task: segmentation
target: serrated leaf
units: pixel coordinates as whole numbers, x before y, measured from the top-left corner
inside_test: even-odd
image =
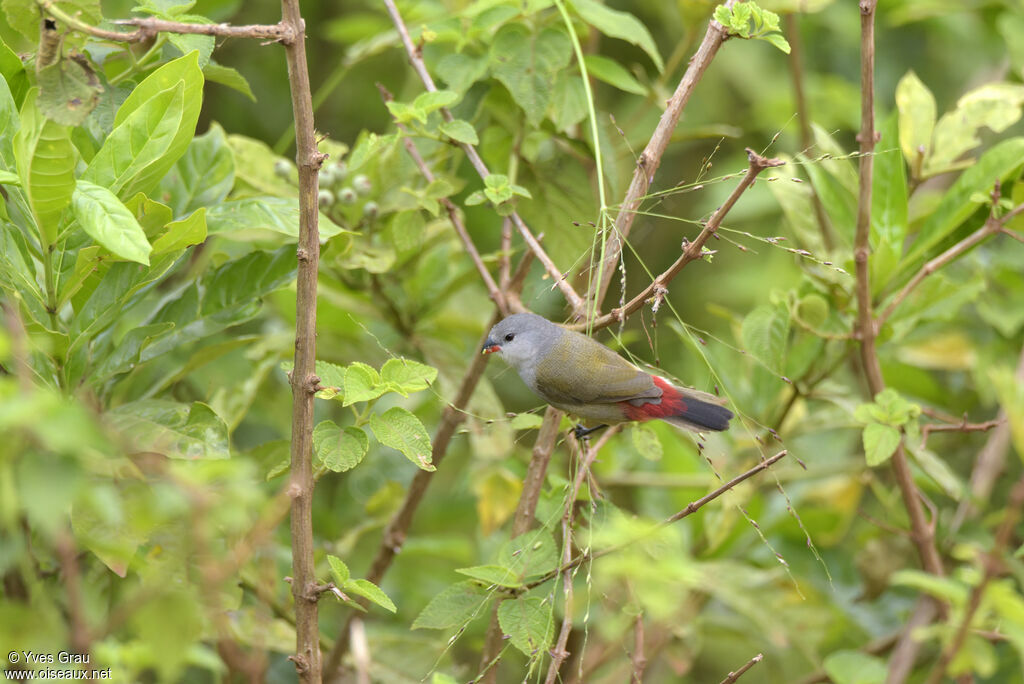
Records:
[[[380,376],[382,382],[389,384],[392,391],[396,391],[406,396],[410,393],[424,390],[436,379],[438,370],[430,366],[406,359],[394,359],[390,359],[382,366]]]
[[[887,461],[893,454],[899,445],[901,437],[898,429],[889,425],[884,425],[880,423],[870,423],[864,428],[862,438],[867,465],[873,467],[877,466]]]
[[[784,307],[766,304],[762,304],[751,311],[744,319],[741,330],[741,336],[746,349],[773,370],[780,371],[784,361],[789,331],[789,316]]]
[[[513,588],[521,586],[522,582],[512,570],[498,565],[482,565],[465,568],[456,569],[456,572],[482,582],[487,585],[494,585]]]
[[[473,145],[479,144],[479,140],[476,131],[469,122],[459,119],[442,122],[440,126],[440,131],[445,135],[458,142]]]
[[[412,629],[447,629],[461,626],[474,618],[487,612],[483,609],[490,597],[490,593],[476,582],[470,581],[462,581],[448,587],[432,599],[416,618],[412,624]]]
[[[359,464],[367,452],[369,445],[368,437],[363,430],[357,427],[350,426],[343,428],[328,420],[320,423],[315,427],[312,435],[315,455],[316,459],[333,472],[344,472],[353,468]]]
[[[502,602],[498,609],[499,624],[503,633],[507,635],[514,646],[529,658],[548,650],[554,634],[553,612],[551,604],[536,597],[518,597],[514,599]]]
[[[558,71],[568,64],[571,53],[571,43],[564,33],[553,28],[548,28],[535,32],[523,24],[513,23],[502,27],[495,36],[491,46],[490,59],[494,75],[509,91],[515,101],[524,112],[530,125],[537,125],[545,116],[551,97]]]
[[[327,558],[330,569],[336,585],[340,587],[347,583],[350,579],[350,571],[346,564],[339,558],[328,554]]]
[[[116,407],[105,414],[111,427],[121,432],[136,450],[160,453],[170,458],[197,459],[225,459],[230,457],[227,425],[208,405],[195,401],[191,405],[161,400],[141,400]]]
[[[89,236],[102,246],[118,257],[147,265],[150,263],[149,256],[153,250],[136,218],[112,192],[106,188],[83,180],[79,180],[72,195],[72,209],[78,223]]]
[[[780,33],[769,33],[759,37],[759,39],[767,42],[774,46],[782,52],[789,55],[791,51],[791,46],[784,36]]]
[[[381,382],[380,376],[376,370],[369,365],[359,362],[354,362],[346,369],[344,381],[344,397],[343,406],[348,406],[355,403],[375,399],[385,393],[388,389]]]
[[[523,578],[531,576],[542,575],[558,567],[559,559],[559,551],[550,532],[544,529],[539,529],[521,535],[512,539],[501,547],[498,556],[498,563],[503,567],[509,568]]]
[[[366,598],[377,605],[393,613],[397,612],[397,608],[390,598],[377,586],[365,579],[348,580],[342,588],[345,591],[357,594]]]
[[[429,91],[422,93],[416,97],[412,104],[413,109],[424,114],[429,114],[443,107],[447,107],[456,103],[460,97],[458,93],[448,90],[439,90],[435,91]]]
[[[378,441],[401,452],[411,461],[423,470],[432,471],[436,469],[432,464],[432,447],[429,435],[420,420],[405,408],[394,407],[382,414],[372,414],[370,418],[370,427]]]
[[[209,82],[217,83],[241,93],[251,101],[256,103],[256,98],[247,79],[239,72],[236,69],[218,64],[210,60],[203,68],[203,72],[205,79]]]
[[[663,71],[664,64],[653,38],[647,28],[633,15],[627,12],[618,11],[605,6],[593,0],[570,0],[570,4],[586,23],[594,27],[607,36],[624,40],[643,49],[649,56],[659,72]]]

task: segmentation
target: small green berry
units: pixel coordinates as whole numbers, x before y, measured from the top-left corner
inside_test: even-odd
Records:
[[[282,159],[277,159],[274,164],[274,174],[281,178],[286,179],[290,177],[292,168],[290,163],[286,160]]]
[[[327,190],[320,190],[318,193],[318,205],[321,209],[329,207],[334,204],[335,200],[334,194]]]
[[[377,203],[373,201],[369,201],[363,205],[363,216],[368,219],[373,219],[377,216],[379,211],[379,207]]]
[[[352,188],[346,187],[341,190],[338,194],[338,200],[344,204],[352,204],[356,201],[357,197],[356,192]]]
[[[354,176],[352,183],[353,187],[358,194],[364,196],[369,194],[372,189],[372,183],[368,177],[362,174]]]

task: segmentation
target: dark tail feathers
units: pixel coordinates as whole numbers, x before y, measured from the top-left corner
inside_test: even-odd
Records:
[[[684,396],[685,408],[675,415],[664,417],[663,420],[687,429],[697,431],[723,431],[728,429],[730,420],[735,416],[730,410],[716,402],[720,400],[713,396],[699,391],[682,388],[675,388]]]

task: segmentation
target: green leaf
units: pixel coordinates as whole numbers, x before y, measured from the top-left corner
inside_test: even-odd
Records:
[[[916,589],[935,597],[949,602],[954,607],[962,606],[966,602],[969,592],[968,586],[957,580],[947,577],[940,577],[920,570],[904,569],[896,571],[890,578],[890,584],[894,586],[904,586]]]
[[[114,194],[106,188],[84,180],[79,180],[74,190],[72,201],[73,212],[80,226],[99,244],[116,256],[128,260],[149,265],[149,256],[153,249],[147,240],[144,232],[135,217]]]
[[[87,167],[82,179],[106,187],[123,199],[133,196],[136,192],[149,192],[171,168],[187,148],[193,136],[201,107],[203,78],[198,66],[196,52],[164,65],[142,81],[119,108],[115,117],[113,130]]]
[[[0,90],[6,90],[11,98],[11,111],[16,113],[30,87],[29,79],[21,60],[18,55],[0,39],[0,81],[5,81],[4,85],[0,86]],[[12,135],[17,130],[17,126],[11,127],[6,125],[1,129]],[[7,124],[7,122],[0,119],[0,123]]]
[[[663,455],[663,448],[656,432],[651,428],[647,426],[636,424],[631,427],[631,439],[633,446],[645,459],[653,461],[660,461]]]
[[[330,569],[336,585],[341,587],[350,580],[350,571],[346,564],[339,558],[328,554],[327,558]]]
[[[574,126],[585,119],[588,113],[586,94],[580,75],[563,69],[557,76],[548,107],[547,115],[559,131],[567,132]]]
[[[519,413],[510,422],[510,428],[514,430],[537,429],[543,424],[543,418],[539,415],[532,413]]]
[[[647,89],[628,71],[615,60],[601,55],[585,55],[584,60],[587,71],[590,75],[623,91],[643,96],[647,94]]]
[[[345,591],[357,594],[367,599],[392,613],[396,612],[397,608],[390,598],[377,586],[365,579],[357,579],[346,582],[342,588]]]
[[[142,400],[119,406],[107,412],[106,416],[112,428],[119,431],[135,450],[159,453],[171,458],[195,459],[225,459],[230,457],[228,431],[224,421],[206,404],[194,401],[191,405],[161,400]]]
[[[1015,137],[996,144],[980,157],[978,161],[964,171],[924,222],[903,261],[899,283],[917,268],[917,261],[929,253],[938,243],[949,235],[977,210],[979,205],[970,199],[974,193],[991,191],[995,180],[1005,180],[1024,163],[1024,137]]]
[[[948,464],[932,451],[922,448],[917,448],[913,445],[908,432],[908,449],[922,469],[948,496],[958,501],[962,499],[965,489],[964,481],[952,470]]]
[[[487,71],[488,61],[487,56],[475,57],[462,53],[453,53],[445,56],[437,63],[436,74],[453,90],[463,94],[474,83],[483,78]]]
[[[438,90],[436,91],[429,91],[422,93],[416,97],[411,106],[417,111],[425,115],[454,104],[461,98],[458,93],[448,90]]]
[[[770,369],[778,371],[783,367],[789,331],[789,314],[784,306],[764,304],[752,310],[744,319],[741,330],[741,336],[746,350],[767,365]]]
[[[38,84],[40,89],[38,105],[43,115],[59,124],[74,126],[82,124],[99,102],[101,87],[98,79],[85,59],[65,58],[38,70]]]
[[[900,442],[901,436],[897,428],[879,423],[870,423],[864,427],[862,436],[867,465],[873,467],[880,465],[889,459],[895,452]]]
[[[314,450],[317,460],[330,470],[334,472],[344,472],[353,468],[359,464],[367,452],[369,444],[368,438],[362,429],[352,426],[341,428],[331,421],[323,421],[316,426],[313,433],[313,440]]]
[[[42,119],[36,105],[37,89],[32,89],[25,97],[20,116],[20,127],[14,138],[13,144],[21,186],[27,197],[42,243],[48,247],[56,242],[57,233],[63,211],[70,204],[75,187],[74,170],[76,162],[76,153],[67,128],[52,121]]]
[[[370,418],[370,426],[378,441],[401,452],[411,461],[423,470],[432,471],[436,469],[431,462],[431,440],[425,428],[418,418],[406,409],[394,406],[383,414],[372,414]]]
[[[359,402],[369,401],[377,398],[387,391],[387,387],[382,384],[380,376],[375,369],[368,365],[360,362],[354,362],[347,368],[344,379],[344,398],[343,405],[347,406]]]
[[[523,24],[513,23],[502,27],[495,36],[491,46],[491,69],[495,76],[509,91],[515,101],[523,110],[530,124],[536,127],[544,117],[550,101],[558,71],[568,65],[571,53],[571,45],[568,37],[561,31],[549,27],[536,34]]]
[[[759,37],[759,39],[767,42],[774,46],[782,52],[789,55],[791,51],[791,46],[784,36],[780,33],[769,33]]]
[[[969,92],[959,99],[956,109],[940,117],[934,131],[934,145],[925,166],[927,172],[941,172],[962,155],[981,144],[978,133],[981,128],[987,128],[996,133],[1002,132],[1021,119],[1021,108],[1024,103],[1024,85],[1001,83],[989,83]]]
[[[2,7],[6,21],[10,26],[21,33],[33,43],[39,40],[41,12],[37,4],[29,0],[3,0]],[[66,14],[74,16],[84,23],[97,26],[103,19],[100,7],[100,0],[58,0],[53,2],[53,6]]]
[[[514,646],[529,658],[547,652],[554,634],[553,616],[551,603],[536,597],[518,597],[501,603],[498,609],[499,624],[503,633],[507,635]]]
[[[223,129],[214,122],[205,134],[193,138],[183,155],[178,159],[160,184],[159,198],[172,208],[174,217],[183,217],[202,207],[211,207],[223,201],[234,185],[235,175],[235,165],[234,158]]]
[[[438,371],[433,367],[410,360],[393,358],[388,360],[382,367],[380,375],[382,382],[389,385],[388,389],[406,396],[410,393],[424,390],[436,379]]]
[[[853,650],[835,651],[828,655],[823,662],[823,668],[834,684],[881,684],[886,681],[887,671],[884,661],[874,656]]]
[[[931,151],[932,136],[936,120],[936,104],[934,96],[912,70],[902,77],[897,85],[895,96],[899,121],[899,143],[906,161],[915,172],[914,176],[919,176]]]
[[[503,567],[509,568],[523,578],[531,576],[541,575],[557,568],[559,561],[559,551],[550,532],[542,528],[521,535],[512,539],[501,547],[498,556],[498,563]]]
[[[203,73],[207,82],[217,83],[232,89],[240,93],[246,97],[252,102],[256,102],[256,98],[252,91],[249,83],[242,74],[233,68],[221,65],[210,60],[203,68]]]
[[[152,246],[153,254],[160,254],[168,252],[174,252],[185,249],[189,246],[200,244],[205,241],[208,233],[205,208],[199,208],[186,218],[166,224],[166,229],[162,235],[154,241]]]
[[[490,597],[490,593],[474,581],[462,581],[448,587],[432,599],[416,618],[412,624],[411,629],[447,629],[461,626],[474,618],[487,612],[483,609]]]
[[[445,135],[458,142],[473,145],[479,144],[479,139],[475,130],[469,122],[459,119],[442,122],[440,126],[440,131]]]
[[[225,201],[211,206],[207,214],[207,223],[210,234],[222,234],[228,237],[242,239],[253,230],[267,230],[285,235],[297,240],[299,233],[300,207],[297,199],[265,196]],[[347,232],[321,214],[318,224],[320,239],[325,239]]]
[[[643,49],[649,56],[659,72],[663,71],[664,64],[653,38],[647,28],[632,14],[611,9],[593,0],[570,0],[570,4],[585,22],[607,36],[624,40]]]
[[[498,565],[482,565],[465,568],[456,569],[456,572],[482,582],[486,585],[494,585],[515,588],[523,585],[516,573],[509,569]]]

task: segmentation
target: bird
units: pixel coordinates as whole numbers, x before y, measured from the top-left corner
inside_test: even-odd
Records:
[[[495,353],[516,370],[525,384],[545,402],[579,418],[599,423],[589,428],[577,423],[575,434],[579,439],[608,425],[633,421],[642,422],[659,419],[694,432],[727,430],[733,414],[718,397],[700,391],[678,387],[662,377],[644,372],[604,345],[583,334],[567,329],[533,313],[519,313],[508,316],[492,327],[483,344],[482,354]]]

